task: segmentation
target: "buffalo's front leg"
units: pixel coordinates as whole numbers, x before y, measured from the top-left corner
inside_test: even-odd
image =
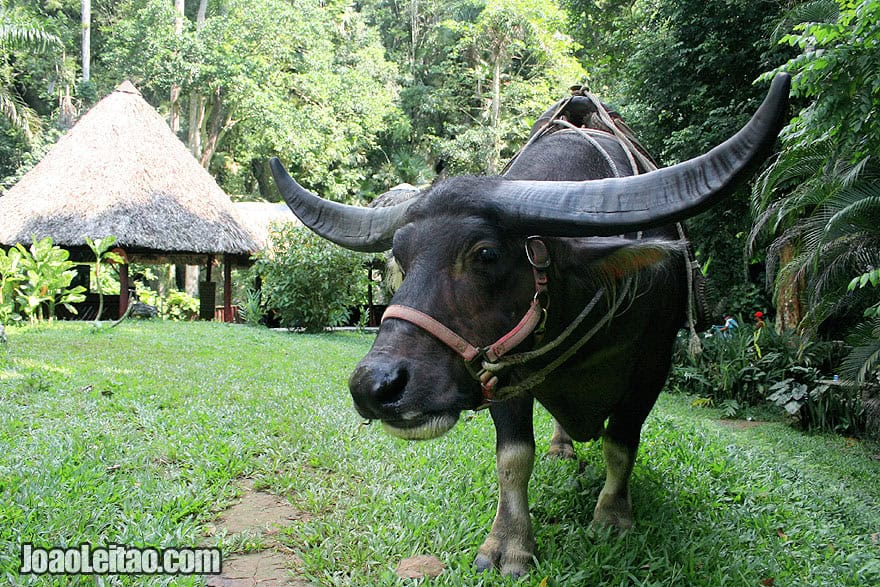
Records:
[[[535,546],[528,504],[528,484],[534,464],[535,446],[532,420],[533,400],[529,397],[517,398],[493,405],[490,409],[496,429],[496,461],[499,490],[499,497],[496,516],[490,533],[480,549],[474,565],[482,571],[495,567],[504,573],[519,576],[526,574],[533,558]]]
[[[669,369],[671,348],[658,354],[658,360],[653,363],[642,364],[639,371],[639,387],[630,396],[637,399],[625,402],[624,406],[610,415],[603,437],[603,453],[606,466],[606,481],[598,499],[593,518],[594,523],[613,526],[622,529],[630,528],[633,524],[630,482],[640,442],[641,429],[655,402],[665,382]]]

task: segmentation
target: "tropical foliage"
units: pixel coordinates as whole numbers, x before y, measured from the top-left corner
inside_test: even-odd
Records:
[[[0,67],[0,112],[16,131],[20,131],[27,140],[31,139],[40,131],[42,123],[36,111],[27,104],[18,87],[20,70],[10,64],[14,56],[29,53],[49,53],[60,48],[60,41],[56,36],[48,32],[38,23],[30,22],[26,13],[13,7],[9,1],[0,2],[0,53],[3,57]]]
[[[858,388],[834,379],[835,370],[841,363],[842,342],[814,340],[794,331],[776,332],[773,328],[744,324],[725,333],[715,332],[703,339],[702,352],[697,355],[690,354],[685,336],[678,341],[674,363],[668,384],[670,390],[696,396],[695,404],[719,407],[727,417],[742,416],[750,409],[768,402],[779,407],[792,422],[805,429],[854,434],[864,432],[866,419]]]
[[[246,0],[211,3],[203,23],[186,19],[182,32],[175,31],[175,12],[170,0],[151,0],[147,2],[124,1],[115,11],[116,20],[105,27],[106,50],[98,57],[108,83],[130,77],[154,103],[165,103],[172,86],[178,83],[188,107],[168,103],[168,109],[181,108],[182,130],[194,154],[217,175],[222,185],[232,192],[253,192],[272,197],[265,166],[269,155],[279,155],[291,164],[293,173],[309,186],[331,196],[343,198],[368,178],[364,157],[376,144],[378,134],[396,112],[395,67],[385,60],[377,32],[365,26],[360,14],[340,2],[320,5],[306,0],[257,2]]]
[[[68,252],[54,245],[50,237],[35,241],[29,248],[19,244],[6,251],[0,248],[0,324],[26,320],[33,323],[53,318],[56,306],[63,305],[72,313],[77,313],[72,304],[83,301],[85,289],[81,286],[71,287],[71,283],[76,274],[74,263],[70,261]]]
[[[475,3],[472,20],[449,20],[443,25],[458,37],[443,68],[455,72],[459,107],[470,118],[456,123],[454,135],[442,142],[441,152],[450,171],[455,173],[478,172],[498,174],[502,166],[502,157],[509,158],[526,138],[534,120],[548,105],[553,93],[583,79],[585,71],[571,53],[575,46],[569,37],[559,34],[565,20],[564,12],[547,0],[487,0],[483,6]]]
[[[811,14],[825,15],[826,22],[803,22],[781,40],[803,51],[781,68],[794,73],[793,93],[809,101],[784,133],[782,153],[757,184],[752,197],[757,219],[750,240],[755,247],[766,234],[773,237],[768,250],[768,274],[774,278],[780,306],[788,304],[802,310],[793,316],[790,324],[809,332],[827,332],[840,336],[864,315],[870,320],[853,331],[855,347],[847,363],[848,374],[861,381],[878,366],[876,309],[880,290],[863,286],[877,284],[875,270],[880,264],[880,169],[876,157],[880,149],[880,95],[878,83],[880,76],[880,3],[869,0],[859,2],[815,3]]]

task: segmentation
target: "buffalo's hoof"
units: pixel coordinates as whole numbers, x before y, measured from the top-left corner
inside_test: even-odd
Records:
[[[622,531],[633,527],[633,522],[631,504],[629,500],[625,498],[611,496],[604,493],[600,494],[598,502],[594,511],[593,524],[612,527]]]
[[[569,443],[554,444],[556,443],[550,445],[547,454],[550,457],[568,460],[572,460],[576,459],[576,454],[573,445]]]
[[[497,569],[503,574],[518,578],[527,575],[533,559],[532,552],[519,548],[505,547],[497,543],[491,547],[486,545],[491,541],[487,540],[487,543],[480,547],[479,552],[475,560],[475,567],[480,572]]]

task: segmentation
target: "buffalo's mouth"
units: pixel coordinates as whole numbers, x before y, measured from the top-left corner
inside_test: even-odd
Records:
[[[425,440],[439,437],[455,426],[461,411],[477,407],[480,401],[479,386],[471,380],[457,382],[448,375],[456,369],[443,369],[434,364],[429,364],[404,357],[390,357],[383,353],[371,353],[358,364],[350,377],[349,386],[355,409],[364,419],[381,421],[384,429],[390,435],[409,440]]]
[[[458,420],[458,414],[450,414],[434,414],[422,415],[412,419],[390,420],[382,420],[382,426],[387,434],[407,440],[427,440],[440,437],[454,427]]]

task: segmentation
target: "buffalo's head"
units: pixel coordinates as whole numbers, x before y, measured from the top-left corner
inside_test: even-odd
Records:
[[[586,181],[533,181],[472,177],[452,178],[436,185],[422,195],[394,206],[371,208],[348,206],[324,200],[305,190],[289,176],[276,158],[271,163],[273,175],[288,205],[304,224],[320,235],[344,247],[358,251],[379,252],[390,248],[405,277],[391,303],[422,311],[477,347],[491,344],[513,328],[527,310],[536,292],[531,268],[522,249],[525,238],[536,233],[545,237],[605,237],[654,228],[680,221],[710,207],[743,182],[766,157],[786,117],[789,77],[778,75],[766,99],[746,127],[716,148],[694,159],[643,175]],[[355,406],[364,418],[380,419],[389,433],[408,439],[430,438],[441,435],[455,425],[460,412],[481,405],[481,390],[461,355],[424,329],[403,319],[384,320],[370,353],[356,366],[349,383]]]

